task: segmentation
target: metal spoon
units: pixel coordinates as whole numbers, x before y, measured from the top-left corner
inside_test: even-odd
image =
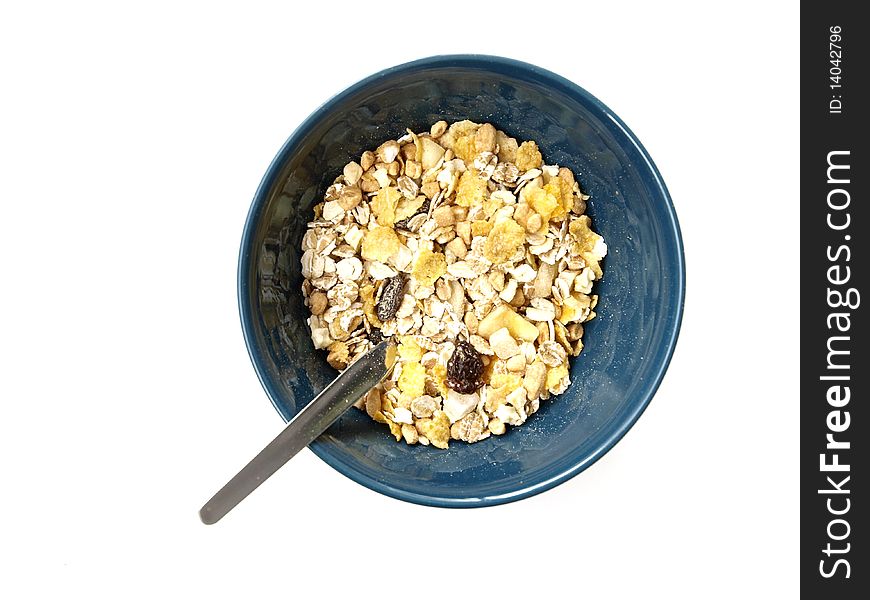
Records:
[[[331,425],[355,402],[381,381],[390,371],[392,364],[387,364],[389,341],[385,339],[348,367],[290,421],[282,432],[212,497],[200,510],[200,518],[206,524],[213,524],[218,521],[302,449],[315,439]]]

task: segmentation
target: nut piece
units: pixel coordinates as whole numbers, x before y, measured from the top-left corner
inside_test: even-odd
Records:
[[[547,366],[542,362],[537,360],[531,364],[527,366],[523,383],[528,399],[534,399],[539,398],[545,384],[547,377]]]
[[[431,417],[434,412],[438,407],[437,401],[434,397],[427,395],[423,395],[413,399],[410,404],[410,409],[414,417],[418,419]]]
[[[516,341],[511,335],[507,327],[503,327],[490,335],[489,342],[492,349],[499,358],[505,360],[517,355],[520,351],[519,346]]]
[[[499,329],[506,327],[512,336],[516,338],[531,342],[536,340],[539,333],[537,327],[518,314],[508,305],[502,304],[489,313],[480,323],[478,327],[478,334],[483,337],[488,338]]]
[[[371,151],[366,151],[361,155],[360,164],[364,172],[369,170],[376,162],[376,158],[375,154]]]
[[[496,129],[489,123],[482,124],[475,134],[475,149],[478,154],[484,152],[494,152],[496,145]]]
[[[438,138],[442,135],[447,131],[448,125],[446,121],[442,120],[432,125],[430,129],[430,134],[432,138]]]
[[[318,292],[313,292],[309,298],[309,306],[312,314],[316,316],[322,315],[326,309],[327,303],[327,298],[324,293],[317,291]]]
[[[362,190],[356,185],[349,185],[343,187],[339,195],[337,202],[345,211],[349,211],[358,206],[362,199]]]
[[[489,420],[488,428],[491,433],[495,435],[501,435],[505,433],[506,429],[505,425],[499,418],[494,418]]]
[[[339,341],[335,341],[329,348],[330,351],[327,357],[328,364],[339,371],[347,368],[349,359],[349,350],[346,343]]]
[[[518,354],[508,359],[506,363],[507,369],[512,372],[518,372],[520,373],[524,371],[526,367],[526,359],[522,354]]]
[[[445,249],[453,253],[457,258],[461,260],[465,258],[467,254],[467,249],[466,245],[460,237],[457,237],[452,240],[446,245]]]
[[[442,205],[433,211],[432,217],[440,228],[453,225],[454,221],[454,216],[451,205]]]
[[[375,418],[377,414],[381,414],[381,394],[377,388],[374,388],[369,391],[365,397],[365,410],[370,417]]]
[[[346,183],[350,186],[354,186],[359,180],[365,170],[359,164],[354,161],[350,161],[343,169],[343,173]]]
[[[431,169],[445,156],[445,149],[430,138],[425,137],[420,139],[422,151],[420,159],[421,164],[424,171]]]
[[[400,148],[398,142],[391,140],[384,143],[376,149],[376,154],[379,161],[388,164],[393,162],[399,154]]]
[[[412,445],[416,444],[419,440],[419,435],[416,428],[412,425],[406,424],[401,425],[401,432],[404,439],[407,444]]]
[[[471,335],[476,334],[478,330],[478,326],[479,322],[476,316],[473,311],[469,311],[465,313],[463,320]]]

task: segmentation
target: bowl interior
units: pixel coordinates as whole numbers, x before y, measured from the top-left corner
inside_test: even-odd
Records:
[[[548,402],[522,426],[473,445],[455,443],[446,451],[394,442],[387,429],[353,409],[310,446],[313,451],[340,472],[376,490],[405,500],[441,506],[472,506],[504,502],[541,491],[581,471],[613,445],[640,415],[657,387],[673,351],[681,316],[683,296],[682,246],[672,204],[651,160],[620,120],[592,96],[558,76],[529,65],[490,57],[437,57],[397,67],[362,81],[319,108],[293,135],[279,153],[263,181],[251,209],[240,256],[240,308],[250,354],[268,395],[287,421],[336,375],[322,352],[314,350],[305,320],[308,314],[302,302],[299,247],[313,206],[348,161],[409,129],[421,131],[440,119],[487,121],[520,140],[536,140],[547,163],[570,167],[591,199],[588,212],[610,248],[604,263],[605,277],[595,288],[600,297],[596,319],[586,326],[584,351],[573,362],[568,392]]]

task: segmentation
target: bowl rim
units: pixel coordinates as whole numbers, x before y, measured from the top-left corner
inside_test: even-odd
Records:
[[[685,301],[685,259],[682,235],[673,202],[659,171],[646,149],[623,121],[601,101],[578,85],[555,73],[529,63],[499,56],[479,54],[432,55],[386,68],[363,79],[331,97],[309,115],[290,135],[271,162],[257,189],[247,215],[240,246],[237,276],[237,298],[243,335],[251,362],[263,388],[279,415],[284,416],[277,399],[280,395],[276,385],[268,376],[254,336],[254,308],[245,300],[250,297],[251,253],[256,223],[285,162],[292,150],[328,111],[333,104],[346,98],[387,76],[436,67],[462,67],[483,70],[492,65],[525,72],[560,87],[569,94],[578,96],[614,122],[643,158],[661,196],[675,240],[678,256],[678,267],[674,284],[678,289],[679,300],[674,325],[666,339],[664,358],[649,387],[630,415],[600,444],[588,455],[570,467],[541,481],[523,481],[522,487],[506,493],[482,497],[455,498],[422,494],[394,487],[384,481],[369,477],[349,467],[332,456],[329,444],[317,439],[308,446],[313,453],[330,466],[348,478],[372,490],[400,500],[422,505],[446,508],[467,508],[500,505],[536,495],[569,480],[595,463],[621,440],[647,408],[660,385],[672,359],[681,328]]]

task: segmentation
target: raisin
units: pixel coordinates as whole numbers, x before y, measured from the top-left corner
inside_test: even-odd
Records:
[[[376,306],[376,315],[382,322],[394,317],[400,306],[403,300],[406,277],[404,273],[400,273],[385,282],[381,290],[381,294]]]
[[[480,379],[484,366],[479,354],[469,342],[459,340],[447,364],[447,386],[459,393],[464,394],[472,393],[484,384]]]
[[[382,341],[384,337],[380,329],[373,328],[368,335],[369,341],[374,345],[376,345]]]

